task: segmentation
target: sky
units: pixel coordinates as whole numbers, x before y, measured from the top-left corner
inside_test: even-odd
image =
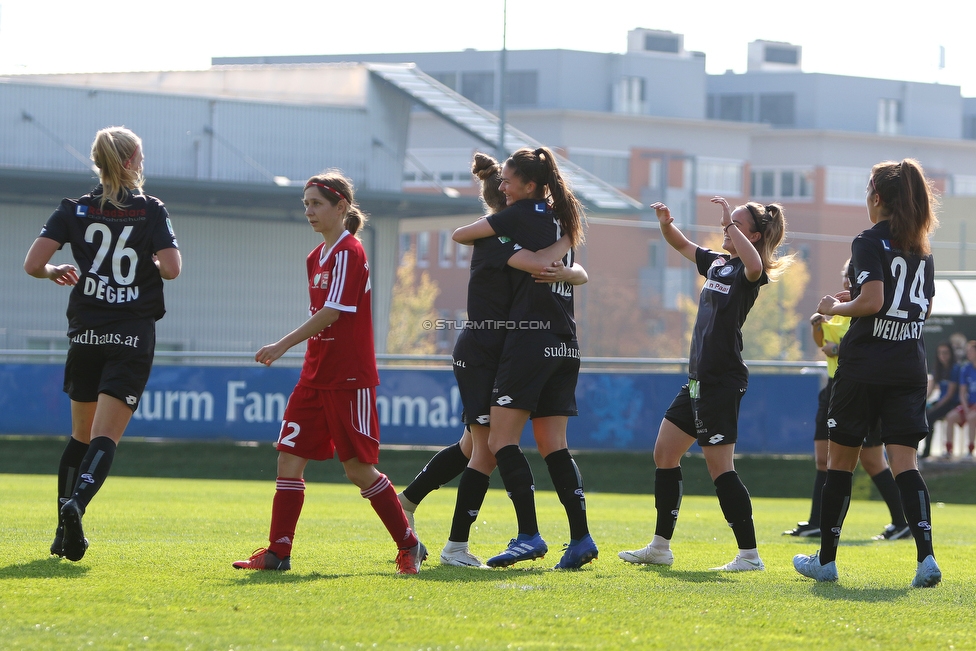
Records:
[[[976,97],[976,42],[972,30],[972,0],[945,0],[868,2],[864,0],[723,0],[587,0],[507,0],[507,21],[502,19],[505,0],[325,0],[225,1],[195,0],[0,0],[0,74],[206,69],[214,56],[345,54],[384,52],[453,51],[462,49],[497,50],[502,46],[503,24],[507,24],[506,46],[510,49],[571,49],[600,52],[624,52],[628,30],[640,27],[683,33],[685,49],[705,52],[707,73],[745,72],[748,42],[758,39],[787,42],[802,46],[803,71],[959,85],[964,97]],[[940,47],[944,49],[944,67],[940,67]]]

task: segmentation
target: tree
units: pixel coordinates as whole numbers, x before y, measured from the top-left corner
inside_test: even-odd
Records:
[[[807,320],[798,310],[799,303],[809,280],[809,272],[806,263],[801,259],[797,258],[778,280],[763,287],[743,327],[744,358],[761,360],[799,360],[803,358],[800,342],[797,336],[797,329],[801,321]]]
[[[405,253],[396,274],[397,277],[392,296],[387,344],[387,352],[394,354],[432,354],[436,352],[435,332],[432,325],[439,316],[434,307],[435,300],[441,291],[426,271],[421,272],[418,283],[416,268],[416,255],[412,249]]]

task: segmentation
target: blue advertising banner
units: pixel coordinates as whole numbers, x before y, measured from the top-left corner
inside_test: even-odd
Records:
[[[271,442],[277,439],[285,404],[299,376],[298,368],[178,366],[156,365],[126,434],[132,436],[183,439],[222,439]],[[648,451],[652,448],[662,416],[686,378],[677,374],[583,372],[577,387],[578,416],[569,420],[569,442],[572,449]],[[381,386],[377,388],[377,406],[383,444],[443,446],[460,437],[462,406],[451,369],[387,369],[380,369]],[[740,408],[738,453],[811,453],[819,374],[753,374]],[[49,364],[0,364],[0,434],[66,435],[70,433],[70,406],[62,390],[63,366]],[[522,445],[532,446],[531,426],[527,426]]]

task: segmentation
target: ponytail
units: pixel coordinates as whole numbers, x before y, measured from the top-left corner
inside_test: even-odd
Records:
[[[771,280],[777,280],[795,260],[795,253],[782,256],[778,255],[778,250],[785,237],[787,227],[783,205],[776,203],[765,205],[754,202],[748,202],[745,206],[749,211],[753,219],[752,232],[760,232],[761,238],[755,245],[763,264],[763,268]]]
[[[931,251],[929,235],[939,225],[936,213],[938,205],[931,182],[925,177],[922,167],[915,159],[905,158],[900,163],[885,161],[874,166],[871,173],[870,190],[877,194],[882,205],[882,214],[889,217],[892,239],[900,248],[913,255],[928,255]]]
[[[98,131],[92,145],[90,156],[97,169],[102,187],[102,194],[99,200],[100,208],[104,209],[106,204],[110,203],[117,208],[125,208],[125,191],[141,189],[144,182],[141,166],[137,169],[132,169],[128,166],[142,147],[142,140],[130,130],[124,127],[109,127]]]
[[[523,148],[516,151],[506,162],[523,182],[535,182],[537,187],[550,202],[564,233],[568,235],[574,248],[582,244],[584,240],[583,223],[585,219],[584,208],[561,175],[553,152],[544,146],[533,150]]]
[[[338,169],[329,169],[309,179],[305,185],[305,190],[314,185],[325,200],[334,206],[344,200],[348,208],[343,219],[343,226],[350,234],[355,235],[360,231],[368,220],[368,216],[355,201],[353,182]]]

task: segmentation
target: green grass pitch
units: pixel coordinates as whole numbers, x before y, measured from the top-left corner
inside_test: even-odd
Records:
[[[274,482],[111,477],[90,507],[84,522],[91,546],[82,562],[72,563],[47,556],[55,524],[54,477],[35,475],[0,475],[0,526],[5,553],[0,565],[0,649],[171,649],[188,650],[333,649],[959,649],[976,647],[973,607],[976,602],[976,506],[933,504],[936,553],[945,578],[936,589],[909,589],[916,563],[912,541],[872,542],[889,519],[883,502],[855,501],[851,507],[838,560],[840,582],[820,585],[797,575],[790,564],[793,554],[813,551],[819,543],[780,535],[810,508],[806,499],[754,499],[756,525],[766,571],[737,574],[707,571],[735,556],[735,542],[713,496],[685,497],[673,545],[676,559],[672,568],[635,567],[618,560],[617,551],[644,546],[653,534],[653,496],[590,493],[587,500],[591,528],[601,558],[577,572],[551,571],[569,534],[555,493],[538,493],[540,526],[551,550],[545,559],[499,570],[476,570],[441,566],[437,558],[449,531],[455,489],[445,488],[432,494],[417,511],[417,526],[431,554],[418,577],[395,577],[394,545],[366,501],[352,485],[310,483],[289,573],[234,571],[231,562],[266,544]],[[472,534],[472,552],[484,558],[500,551],[515,533],[514,513],[503,491],[492,489]]]

